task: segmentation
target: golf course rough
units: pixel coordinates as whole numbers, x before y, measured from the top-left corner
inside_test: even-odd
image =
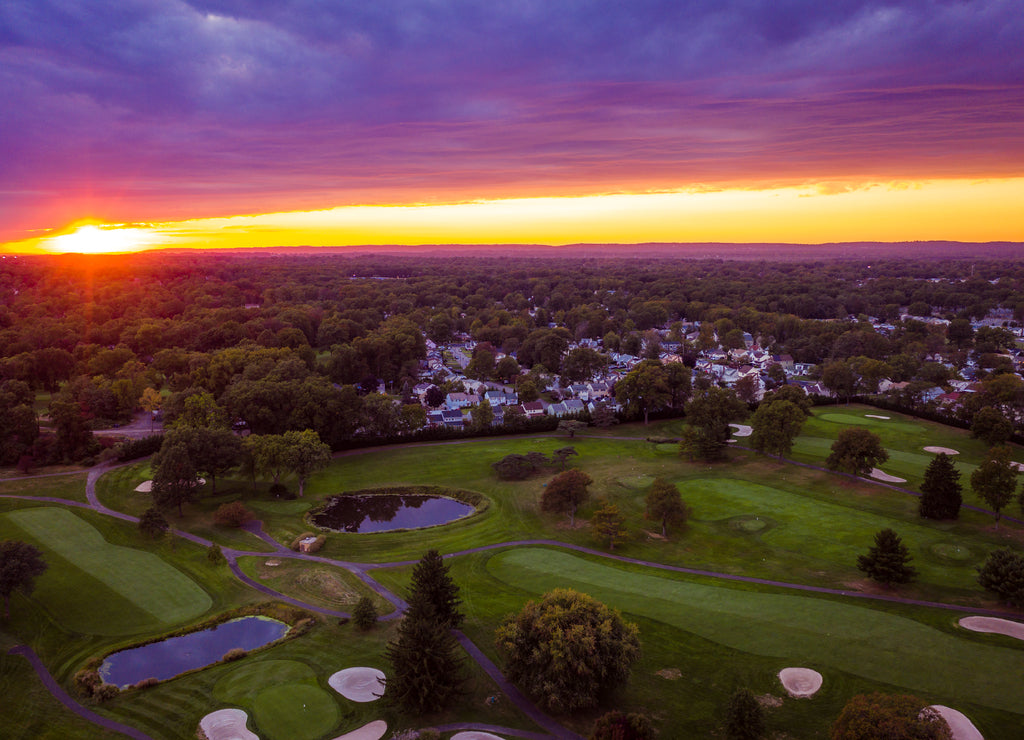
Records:
[[[1017,713],[1024,704],[1024,689],[1019,650],[975,643],[899,615],[862,606],[809,596],[739,590],[629,571],[549,549],[525,547],[497,554],[488,560],[487,570],[501,581],[537,595],[556,587],[574,587],[619,610],[664,623],[745,653],[828,667],[876,681]],[[971,682],[961,680],[966,674],[975,677]]]
[[[49,569],[40,579],[34,597],[63,626],[74,631],[99,635],[117,635],[134,633],[147,628],[175,625],[197,617],[212,607],[212,599],[198,584],[155,554],[109,543],[95,527],[68,510],[52,507],[42,507],[12,511],[0,517],[43,550]]]

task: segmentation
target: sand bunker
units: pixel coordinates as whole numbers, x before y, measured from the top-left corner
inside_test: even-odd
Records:
[[[883,415],[868,414],[863,415],[867,418],[870,418],[882,420],[890,420],[891,417]]]
[[[953,740],[984,740],[982,735],[967,717],[958,711],[942,705],[933,705],[928,708],[935,710],[945,719],[950,728]]]
[[[950,448],[938,446],[924,446],[924,451],[936,454],[944,453],[947,455],[956,455],[960,454],[958,451]]]
[[[733,429],[733,435],[736,437],[749,437],[752,433],[752,426],[732,423],[730,425]]]
[[[139,484],[134,490],[138,492],[148,493],[152,493],[152,488],[153,480],[148,480]]]
[[[821,674],[811,669],[791,667],[786,668],[779,672],[778,676],[783,686],[789,695],[794,698],[808,698],[814,695],[821,688],[823,681]]]
[[[376,720],[353,731],[337,737],[333,740],[380,740],[387,731],[387,723],[382,720]]]
[[[200,728],[209,740],[259,740],[258,736],[246,728],[247,714],[244,710],[230,708],[215,711],[205,716],[200,722]]]
[[[897,483],[901,483],[906,482],[906,479],[890,475],[877,468],[873,468],[870,474],[871,477],[884,482]]]
[[[1024,472],[1024,463],[1016,462],[1011,462],[1010,464],[1020,472]]]
[[[451,740],[505,740],[499,736],[487,732],[477,731],[465,731],[452,736]]]
[[[328,680],[329,685],[343,696],[353,701],[363,703],[377,700],[384,694],[384,688],[381,682],[385,677],[384,673],[376,669],[367,667],[354,667],[339,671],[330,676]]]
[[[1024,640],[1024,623],[999,618],[976,616],[961,618],[958,623],[963,628],[978,632],[993,633],[1004,635]]]

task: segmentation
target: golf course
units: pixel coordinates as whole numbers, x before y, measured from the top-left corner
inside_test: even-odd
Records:
[[[1024,519],[1015,500],[999,521],[970,490],[970,474],[983,459],[987,447],[964,431],[862,405],[814,408],[787,461],[757,454],[739,437],[724,463],[689,462],[670,441],[685,429],[681,419],[587,429],[582,434],[483,438],[344,451],[307,481],[302,499],[271,498],[268,482],[240,474],[217,479],[217,491],[166,515],[174,532],[154,540],[141,534],[135,521],[153,502],[138,486],[153,477],[147,461],[34,478],[0,470],[0,540],[23,540],[41,549],[48,567],[29,596],[15,594],[0,629],[1,738],[116,738],[115,723],[152,739],[194,738],[203,718],[225,708],[245,711],[248,730],[264,740],[333,740],[381,719],[391,732],[436,726],[446,739],[462,730],[485,729],[500,737],[586,737],[597,716],[611,708],[647,714],[663,738],[722,737],[729,697],[739,688],[749,688],[765,706],[768,737],[820,738],[853,695],[873,692],[908,693],[964,713],[987,740],[1012,740],[1024,725],[1024,640],[962,628],[958,620],[975,614],[1024,622],[1024,614],[1002,605],[977,584],[977,569],[994,549],[1024,546]],[[574,588],[617,609],[639,628],[642,653],[627,683],[597,712],[546,717],[493,678],[502,661],[493,634],[505,616],[554,588]],[[330,676],[355,666],[391,670],[384,656],[417,560],[431,547],[442,553],[462,597],[464,645],[476,646],[465,658],[466,696],[445,713],[416,718],[383,701],[354,701],[331,688]],[[304,627],[249,654],[98,701],[79,694],[75,676],[113,652],[197,629],[229,614],[288,609]],[[427,486],[482,495],[472,514],[440,526],[362,534],[316,530],[308,515],[332,495]],[[561,469],[555,464],[522,481],[501,480],[491,465],[509,454],[551,453],[568,445],[578,453],[567,462],[594,480],[574,520],[540,510],[543,487]],[[880,470],[907,482],[888,483],[825,471],[824,461],[840,430],[864,426],[879,436],[890,457]],[[926,447],[950,448],[964,488],[964,505],[957,520],[920,519],[916,492],[934,455]],[[884,587],[868,579],[855,565],[885,527],[896,531],[910,551],[918,578],[903,587]],[[676,486],[691,513],[686,524],[674,526],[645,518],[645,495],[658,477]],[[590,516],[607,501],[625,516],[626,538],[613,549],[590,528]],[[793,666],[821,674],[822,687],[809,698],[791,698],[777,674]],[[259,522],[234,529],[214,523],[217,507],[237,499],[253,512]],[[362,632],[345,618],[364,595],[372,599],[381,620]],[[33,653],[69,698],[62,704],[24,655]],[[310,554],[289,547],[309,531],[325,537],[322,548]],[[225,561],[208,558],[210,544],[219,545]],[[1013,447],[1013,460],[1024,463],[1024,450]]]

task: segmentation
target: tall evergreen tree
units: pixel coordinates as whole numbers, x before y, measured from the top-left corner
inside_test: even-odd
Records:
[[[462,660],[458,653],[459,646],[447,627],[438,617],[433,605],[424,593],[414,591],[410,596],[408,609],[398,627],[396,638],[388,644],[385,655],[393,668],[386,682],[384,695],[387,700],[409,712],[420,715],[443,710],[462,694]]]
[[[764,721],[763,710],[756,698],[749,689],[744,688],[735,691],[729,702],[726,735],[729,740],[756,740],[762,737],[764,732]]]
[[[887,528],[878,532],[875,536],[875,545],[871,547],[866,555],[858,556],[857,567],[872,579],[886,585],[902,584],[911,582],[917,575],[916,569],[909,565],[911,558],[908,549],[894,530]]]
[[[925,472],[922,485],[919,512],[921,517],[935,519],[957,519],[962,501],[962,487],[959,481],[960,473],[954,466],[951,456],[941,453],[931,461]]]
[[[438,551],[431,549],[423,557],[414,568],[412,575],[410,603],[414,597],[421,597],[427,600],[433,608],[437,620],[447,628],[460,628],[465,616],[460,612],[461,600],[458,596],[459,588],[450,577],[448,569]]]

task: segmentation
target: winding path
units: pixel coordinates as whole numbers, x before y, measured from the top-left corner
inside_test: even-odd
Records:
[[[580,545],[545,539],[524,539],[475,547],[445,555],[449,558],[510,547],[533,546],[560,548],[652,569],[834,596],[944,609],[986,616],[1003,617],[1016,613],[1008,610],[989,610],[882,594],[871,594],[670,565],[613,554]],[[271,556],[322,563],[343,568],[357,577],[371,589],[396,608],[381,621],[398,618],[407,606],[406,602],[368,575],[370,570],[414,565],[416,560],[375,563],[349,562],[290,550],[264,532],[261,521],[253,521],[243,528],[273,548],[271,552],[221,548],[230,568],[237,578],[263,594],[307,610],[334,617],[349,617],[348,613],[313,605],[278,592],[246,575],[238,565],[238,558]],[[448,724],[438,729],[444,731],[473,729],[535,740],[552,737],[562,740],[583,740],[578,736],[545,714],[506,679],[498,667],[461,631],[453,629],[453,634],[472,659],[477,662],[515,706],[549,734],[545,735],[533,732],[481,724]],[[105,728],[141,740],[152,740],[149,736],[136,729],[98,715],[77,703],[58,683],[30,647],[22,645],[11,649],[9,653],[26,657],[48,690],[67,708],[80,716]],[[0,497],[44,502],[89,509],[135,524],[139,518],[106,507],[97,497],[95,485],[100,476],[120,465],[105,464],[90,469],[86,483],[87,503],[54,497],[37,497],[22,495],[4,495]],[[921,495],[912,490],[874,480],[828,470],[816,465],[780,458],[783,462],[842,476],[916,496]],[[214,542],[187,532],[173,530],[174,535],[208,548]],[[379,449],[370,447],[339,452],[335,458],[364,454]],[[401,447],[464,443],[468,440],[450,440],[438,443],[410,443]],[[80,471],[21,477],[15,480],[72,474]],[[968,509],[990,514],[986,509],[964,505]],[[1011,517],[1002,517],[1009,521],[1024,523]],[[630,436],[629,441],[643,441]]]

